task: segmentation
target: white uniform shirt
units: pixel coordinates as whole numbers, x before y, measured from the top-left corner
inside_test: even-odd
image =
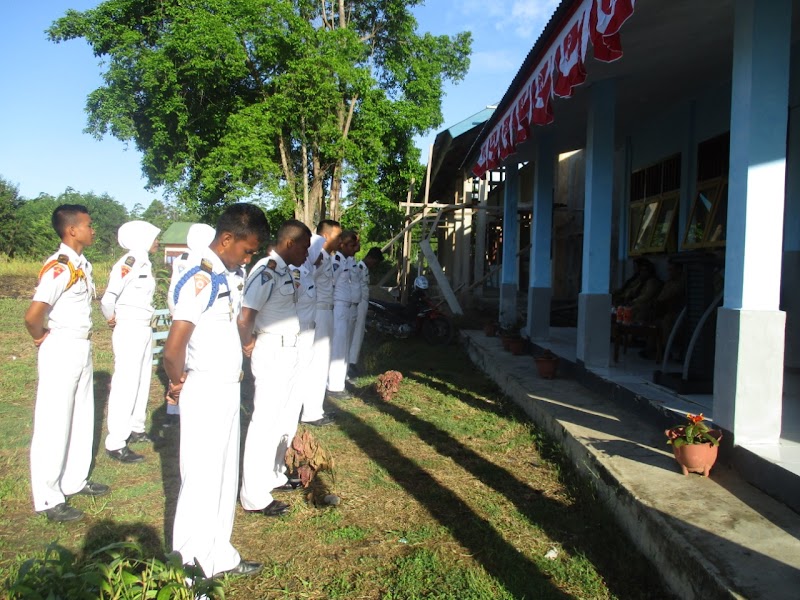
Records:
[[[186,363],[186,370],[213,375],[219,383],[240,381],[242,358],[241,343],[238,331],[237,320],[241,305],[244,280],[242,271],[229,272],[213,250],[208,249],[201,255],[192,255],[187,264],[189,269],[200,265],[200,270],[193,274],[179,290],[172,319],[191,322],[196,325],[188,344]],[[214,293],[213,303],[208,307]]]
[[[333,300],[333,285],[334,279],[333,260],[331,255],[323,251],[323,259],[319,266],[315,268],[313,274],[315,285],[316,295],[318,303],[328,304],[332,304]]]
[[[260,260],[252,269],[245,288],[243,306],[258,311],[255,321],[255,332],[285,335],[298,335],[300,328],[296,306],[296,283],[284,260],[273,250],[268,256]]]
[[[352,264],[349,258],[345,257],[342,253],[337,251],[332,258],[333,276],[333,298],[334,302],[344,302],[348,303],[352,302],[350,286],[351,284],[351,270]]]
[[[101,301],[101,309],[106,319],[110,319],[115,316],[118,321],[125,320],[135,320],[149,322],[154,312],[152,301],[156,283],[152,273],[152,267],[147,252],[131,252],[126,254],[113,266],[109,276],[109,282]]]
[[[369,286],[370,280],[369,269],[363,260],[358,262],[356,269],[357,277],[360,287],[360,301],[364,302],[369,300]]]
[[[34,301],[46,303],[51,306],[48,326],[52,331],[65,330],[80,336],[87,335],[91,329],[91,300],[94,294],[94,286],[91,275],[92,266],[82,253],[80,256],[68,246],[62,243],[58,251],[45,261],[33,299]],[[67,289],[73,271],[77,277],[77,281]]]
[[[361,285],[358,269],[355,259],[352,257],[347,257],[350,265],[350,302],[356,304],[360,302],[362,294]]]
[[[316,287],[312,273],[304,266],[298,267],[289,267],[292,272],[298,274],[300,286],[297,289],[297,297],[296,310],[301,328],[307,329],[314,324],[316,309]]]

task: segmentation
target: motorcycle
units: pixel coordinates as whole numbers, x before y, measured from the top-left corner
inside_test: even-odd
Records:
[[[428,343],[434,345],[446,345],[452,340],[454,333],[454,328],[450,319],[436,307],[423,290],[415,288],[407,305],[386,302],[370,299],[367,312],[366,327],[371,330],[390,335],[400,339],[404,339],[416,334],[421,334]]]

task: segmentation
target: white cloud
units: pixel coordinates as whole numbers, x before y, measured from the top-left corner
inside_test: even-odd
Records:
[[[483,51],[476,51],[472,53],[471,58],[470,72],[476,72],[487,71],[497,73],[511,71],[515,71],[519,66],[519,61],[517,57],[512,55],[506,50],[501,50]]]
[[[523,39],[533,41],[537,38],[562,0],[464,0],[457,5],[460,13],[466,21],[479,21],[483,27],[489,27],[500,33],[510,32]]]

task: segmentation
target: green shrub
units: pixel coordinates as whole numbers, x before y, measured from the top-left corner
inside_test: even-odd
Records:
[[[188,600],[196,597],[225,598],[221,581],[204,578],[200,568],[182,565],[178,554],[168,555],[166,561],[144,558],[140,545],[130,542],[121,542],[108,545],[90,554],[86,560],[80,560],[70,551],[55,544],[48,545],[43,558],[32,558],[23,563],[13,581],[6,582],[6,591],[10,599],[41,600],[133,600],[146,599],[165,600],[169,599]]]

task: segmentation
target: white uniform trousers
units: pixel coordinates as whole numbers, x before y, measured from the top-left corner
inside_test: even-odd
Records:
[[[356,315],[352,339],[350,346],[348,364],[357,364],[365,333],[365,326],[369,303],[368,300],[363,300],[356,306]]]
[[[131,433],[141,433],[145,431],[146,412],[152,374],[152,330],[148,321],[123,321],[116,324],[112,336],[115,364],[108,404],[108,434],[105,440],[105,448],[111,451],[118,450],[124,447]]]
[[[355,311],[350,302],[334,302],[333,317],[333,332],[331,346],[331,359],[328,378],[328,390],[332,392],[339,392],[344,391],[350,345],[355,318]]]
[[[300,378],[308,380],[303,398],[302,416],[301,420],[305,422],[315,421],[324,417],[323,405],[330,363],[331,340],[333,325],[333,309],[324,309],[318,308],[315,317],[315,325],[312,357],[305,373],[300,370]]]
[[[233,526],[238,485],[240,437],[240,384],[236,382],[220,382],[211,375],[189,372],[180,397],[180,459],[181,485],[175,514],[173,534],[173,549],[179,552],[184,563],[199,564],[207,578],[237,566],[242,559],[230,541]]]
[[[290,394],[290,404],[286,413],[286,417],[284,434],[288,440],[286,449],[296,434],[304,399],[308,394],[311,388],[311,379],[308,374],[313,358],[315,335],[315,329],[303,329],[298,338],[298,359],[292,379],[292,386]]]
[[[273,501],[271,491],[287,482],[285,462],[285,452],[289,444],[287,423],[294,413],[295,427],[300,408],[292,409],[291,395],[298,358],[298,347],[283,345],[282,336],[260,333],[252,353],[251,366],[255,382],[254,407],[245,444],[240,495],[241,504],[245,510],[261,510]]]
[[[65,502],[65,496],[77,493],[85,486],[92,459],[94,423],[93,369],[91,343],[88,339],[78,339],[53,329],[38,349],[38,384],[30,455],[32,491],[35,511],[45,510]]]

